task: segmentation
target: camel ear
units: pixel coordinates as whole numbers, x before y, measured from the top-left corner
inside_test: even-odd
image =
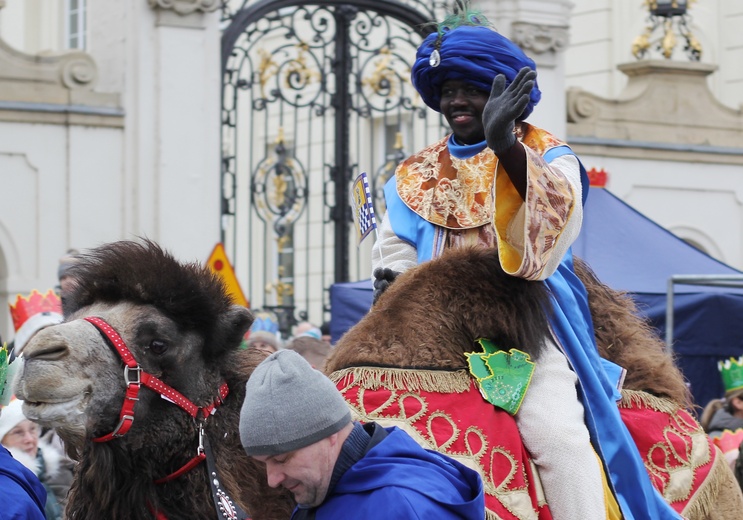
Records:
[[[231,305],[226,312],[222,313],[215,328],[213,343],[211,347],[212,352],[216,355],[220,355],[226,351],[237,349],[241,343],[242,339],[254,320],[254,316],[250,310],[242,306],[236,305]]]

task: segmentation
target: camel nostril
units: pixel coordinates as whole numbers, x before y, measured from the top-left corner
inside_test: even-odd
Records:
[[[69,351],[68,347],[65,345],[59,343],[33,349],[34,351],[24,352],[24,357],[27,359],[31,359],[55,361],[63,358],[68,355]]]

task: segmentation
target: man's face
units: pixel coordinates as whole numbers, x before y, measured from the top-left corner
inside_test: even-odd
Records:
[[[320,505],[326,497],[332,473],[338,454],[334,447],[337,442],[338,435],[334,434],[329,437],[303,448],[287,453],[274,456],[254,456],[255,459],[266,464],[268,484],[274,488],[280,485],[292,492],[297,503],[302,506],[313,507]]]
[[[485,140],[482,118],[482,112],[489,98],[489,94],[462,80],[447,80],[442,87],[440,103],[440,110],[446,119],[459,143],[464,144],[474,144]]]

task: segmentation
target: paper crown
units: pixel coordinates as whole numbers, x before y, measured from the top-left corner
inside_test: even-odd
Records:
[[[278,317],[274,312],[267,310],[261,310],[254,312],[255,319],[250,329],[250,333],[261,331],[272,333],[278,336],[279,332],[279,321]]]
[[[17,356],[29,339],[39,330],[47,326],[59,323],[63,320],[61,305],[61,300],[53,290],[49,290],[46,294],[42,294],[34,289],[27,298],[18,294],[15,305],[10,304],[10,310],[15,329],[14,349]]]
[[[713,444],[717,445],[723,453],[726,453],[734,451],[738,451],[740,446],[743,441],[743,428],[733,430],[725,429],[720,436],[715,437],[711,439]]]
[[[737,390],[743,389],[743,355],[737,359],[733,358],[718,362],[718,368],[721,373],[723,385],[726,393]]]
[[[47,293],[43,295],[34,289],[28,297],[24,297],[20,294],[17,296],[15,305],[10,304],[10,310],[16,332],[25,324],[28,319],[37,314],[45,312],[62,313],[61,300],[54,291],[50,289]]]

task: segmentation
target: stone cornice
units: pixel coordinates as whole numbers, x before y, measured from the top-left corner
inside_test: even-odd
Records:
[[[514,22],[512,25],[512,34],[511,39],[523,49],[537,54],[541,54],[549,52],[561,52],[568,46],[569,40],[569,31],[567,26],[542,25],[525,22]]]
[[[12,48],[0,38],[0,102],[3,106],[1,120],[26,119],[20,113],[37,112],[31,119],[46,118],[48,114],[65,114],[86,112],[84,108],[70,111],[70,107],[88,107],[94,110],[96,117],[112,117],[121,119],[119,95],[93,92],[98,76],[96,63],[90,55],[84,52],[76,51],[54,54],[27,54]]]
[[[714,65],[702,63],[661,60],[646,60],[621,65],[617,67],[628,76],[628,83],[617,99],[605,99],[578,88],[569,89],[567,95],[568,135],[572,137],[590,137],[604,142],[643,143],[665,143],[677,145],[713,146],[719,148],[740,148],[743,141],[743,108],[735,109],[725,106],[714,97],[707,84],[707,77],[718,68]]]
[[[171,10],[182,16],[186,16],[199,11],[205,13],[215,11],[220,7],[220,0],[148,0],[148,5],[154,9]]]

